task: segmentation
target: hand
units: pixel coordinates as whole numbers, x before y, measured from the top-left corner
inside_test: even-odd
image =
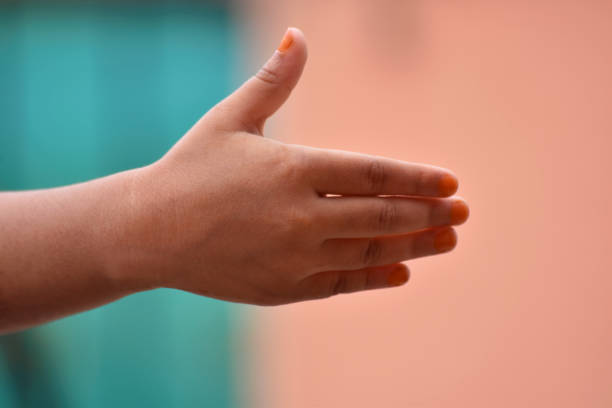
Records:
[[[133,173],[129,210],[113,246],[113,268],[127,280],[142,282],[142,287],[171,287],[225,300],[263,305],[274,305],[363,290],[398,286],[408,281],[408,270],[400,261],[449,251],[456,245],[456,234],[451,226],[467,220],[468,210],[463,200],[447,198],[457,190],[457,179],[449,171],[436,167],[365,155],[286,144],[262,137],[264,122],[286,101],[301,75],[307,55],[304,37],[298,29],[289,29],[278,49],[261,70],[234,93],[211,110],[159,161]]]

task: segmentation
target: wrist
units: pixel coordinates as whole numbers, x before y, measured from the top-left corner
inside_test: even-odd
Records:
[[[97,233],[93,240],[98,243],[98,252],[102,271],[115,287],[126,294],[150,290],[160,287],[160,281],[154,267],[148,264],[148,257],[143,237],[147,232],[147,226],[142,225],[142,215],[144,202],[143,193],[143,181],[147,167],[128,170],[99,180],[104,181],[105,185],[102,189],[104,197],[100,202],[105,206],[97,212],[103,216],[98,221]]]

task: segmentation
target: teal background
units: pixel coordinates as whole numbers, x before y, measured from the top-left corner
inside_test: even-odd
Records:
[[[183,2],[28,2],[0,2],[0,191],[52,187],[81,181],[148,164],[160,157],[207,109],[230,91],[234,43],[233,24],[229,11],[221,3]],[[235,407],[230,343],[232,305],[177,291],[160,290],[131,296],[104,307],[17,334],[0,336],[0,407],[196,407]]]

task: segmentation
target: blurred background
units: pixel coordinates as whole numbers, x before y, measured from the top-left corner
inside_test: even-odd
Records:
[[[462,0],[452,2],[379,0],[253,0],[245,1],[105,1],[0,1],[0,190],[50,187],[86,180],[152,162],[162,155],[204,112],[257,69],[272,52],[288,25],[302,27],[309,43],[309,63],[293,98],[268,125],[268,136],[289,142],[364,152],[449,167],[461,178],[460,193],[471,205],[471,219],[459,229],[459,246],[449,255],[411,261],[412,280],[404,287],[273,308],[235,305],[167,289],[128,297],[110,305],[20,333],[0,337],[0,407],[178,406],[183,407],[416,407],[608,407],[612,406],[612,245],[610,240],[612,188],[612,140],[612,2],[569,0],[550,2]]]

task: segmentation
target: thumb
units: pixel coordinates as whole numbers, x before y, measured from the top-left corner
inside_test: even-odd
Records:
[[[307,57],[306,43],[302,32],[296,28],[288,28],[278,48],[257,74],[252,77],[231,95],[217,105],[215,116],[223,122],[223,128],[230,130],[241,130],[262,135],[265,120],[272,115],[285,103],[301,76]]]

